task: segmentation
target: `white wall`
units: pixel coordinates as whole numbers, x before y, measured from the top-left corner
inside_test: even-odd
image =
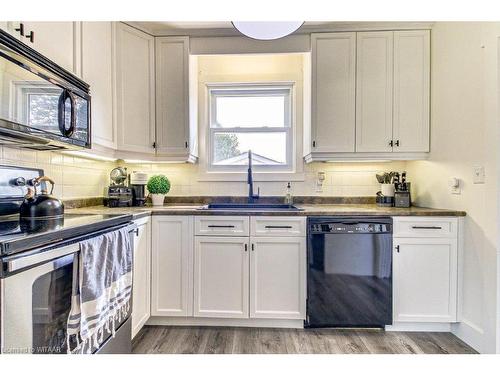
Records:
[[[497,292],[498,201],[498,145],[497,98],[498,70],[497,39],[500,34],[500,23],[450,23],[437,22],[431,32],[431,153],[429,161],[408,162],[408,171],[413,177],[414,199],[418,205],[467,211],[464,225],[463,288],[460,296],[461,322],[454,330],[455,334],[482,353],[496,352]],[[476,164],[484,166],[486,171],[486,184],[473,184],[473,168]],[[451,176],[461,179],[462,191],[461,195],[451,195],[447,182]]]

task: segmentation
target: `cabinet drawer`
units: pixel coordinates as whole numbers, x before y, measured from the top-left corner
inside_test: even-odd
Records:
[[[424,237],[428,238],[437,237],[457,237],[458,218],[429,217],[413,218],[394,217],[394,228],[393,233],[394,237]]]
[[[249,217],[245,216],[199,216],[195,218],[195,235],[205,235],[212,236],[210,235],[225,236],[249,236]]]
[[[250,217],[251,224],[250,227],[250,232],[251,236],[270,236],[274,237],[279,236],[293,236],[300,237],[306,235],[306,217]]]

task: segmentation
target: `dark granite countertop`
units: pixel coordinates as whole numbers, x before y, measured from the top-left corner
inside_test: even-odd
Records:
[[[426,208],[413,206],[409,208],[380,207],[375,204],[296,204],[302,211],[283,211],[261,210],[256,211],[230,210],[207,210],[199,209],[204,205],[200,204],[182,204],[167,204],[161,207],[154,207],[150,206],[142,207],[134,207],[110,208],[103,206],[95,206],[82,208],[66,209],[66,213],[112,214],[120,213],[133,215],[134,219],[145,217],[152,215],[220,215],[249,216],[449,216],[465,216],[466,212],[443,209]]]

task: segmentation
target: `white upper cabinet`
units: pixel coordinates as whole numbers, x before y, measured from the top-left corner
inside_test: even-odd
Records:
[[[393,32],[363,32],[357,34],[357,80],[356,85],[357,89],[356,96],[356,152],[392,152],[392,118],[393,86]]]
[[[156,39],[156,147],[157,155],[171,160],[196,162],[197,134],[196,127],[197,123],[196,92],[192,92],[196,87],[196,79],[197,73],[194,69],[195,57],[190,62],[189,49],[189,37],[161,37]],[[194,70],[190,78],[190,68]]]
[[[25,35],[22,39],[25,43],[56,63],[67,70],[79,76],[80,74],[79,67],[77,61],[79,54],[79,47],[80,22],[23,22]],[[33,35],[33,41],[30,40],[30,35]]]
[[[155,138],[155,110],[154,37],[122,23],[117,23],[115,39],[116,67],[116,101],[117,139],[118,149],[127,156],[131,153],[141,157],[147,157],[155,154],[154,144]]]
[[[371,159],[376,158],[409,160],[426,158],[429,151],[430,125],[429,121],[430,73],[430,30],[406,30],[345,33],[319,33],[311,35],[311,85],[310,128],[305,121],[304,149],[306,162],[351,159]]]
[[[348,33],[323,33],[311,35],[312,51],[312,85],[311,128],[312,132],[311,143],[311,149],[315,152],[355,152],[355,85],[356,51],[356,33],[350,32]]]
[[[394,32],[394,113],[393,124],[394,152],[429,152],[429,105],[430,83],[430,31],[426,30]]]
[[[81,75],[83,80],[90,84],[91,102],[92,108],[91,112],[92,128],[92,147],[98,145],[113,149],[117,147],[116,128],[113,116],[113,24],[110,22],[82,22],[81,31],[82,50],[81,65]]]
[[[21,22],[17,21],[0,21],[0,29],[10,34],[16,38],[20,40],[23,36],[20,35],[20,29],[19,29]]]

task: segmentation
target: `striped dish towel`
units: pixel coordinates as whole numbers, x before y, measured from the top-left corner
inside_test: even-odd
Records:
[[[130,309],[130,300],[132,289],[132,266],[133,250],[127,227],[86,240],[80,243],[80,252],[75,257],[73,272],[73,293],[70,313],[68,318],[67,331],[67,341],[68,353],[90,353],[102,343],[105,331],[115,336],[116,323],[124,320]]]

